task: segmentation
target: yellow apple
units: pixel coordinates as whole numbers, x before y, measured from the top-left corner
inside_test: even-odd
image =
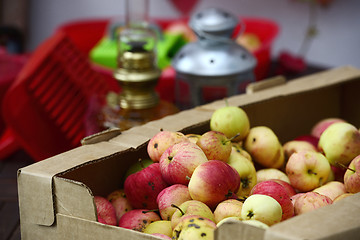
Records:
[[[251,156],[253,160],[264,167],[269,168],[281,168],[284,164],[285,161],[283,147],[275,133],[269,127],[265,126],[258,126],[250,129],[249,133],[246,138],[244,144],[244,148]]]

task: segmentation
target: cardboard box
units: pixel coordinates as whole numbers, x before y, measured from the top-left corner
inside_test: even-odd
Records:
[[[20,169],[18,173],[18,183],[21,229],[22,239],[53,239],[87,239],[159,239],[152,236],[137,232],[96,222],[96,210],[93,199],[94,195],[105,195],[122,186],[124,173],[129,166],[140,158],[147,157],[146,148],[148,140],[162,128],[168,130],[181,131],[185,133],[202,133],[209,129],[209,120],[213,111],[224,105],[224,101],[218,101],[189,110],[122,132],[114,130],[91,136],[83,141],[83,146]],[[251,126],[264,125],[271,127],[283,143],[297,136],[308,133],[315,122],[326,117],[342,117],[356,126],[360,126],[360,99],[359,95],[360,85],[360,70],[350,67],[341,67],[253,92],[228,98],[228,104],[241,106],[249,115]],[[360,193],[337,203],[290,219],[272,226],[267,231],[241,223],[225,224],[215,231],[216,240],[237,239],[263,239],[267,240],[292,239],[360,239]],[[248,87],[255,90],[272,82],[265,81]]]

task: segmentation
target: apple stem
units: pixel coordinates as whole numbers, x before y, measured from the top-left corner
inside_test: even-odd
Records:
[[[229,106],[228,99],[226,98],[224,98],[225,104],[227,106]]]
[[[144,169],[144,165],[142,159],[140,157],[138,160],[140,165],[142,169]]]
[[[348,167],[348,166],[345,165],[341,163],[337,163],[341,168],[349,170],[355,173],[357,171],[353,169]]]
[[[160,210],[158,209],[154,209],[150,210],[145,210],[141,212],[145,214],[147,213],[150,212],[156,212]]]
[[[241,134],[239,133],[236,134],[236,135],[228,139],[230,141],[234,140],[236,138]]]
[[[251,219],[254,215],[255,214],[251,211],[247,214],[247,218],[248,217]]]
[[[186,179],[188,180],[192,179],[188,176],[186,176]]]
[[[241,202],[246,202],[244,201],[248,198],[245,197],[241,197],[243,198],[237,198],[235,199]]]
[[[172,207],[176,208],[181,212],[182,216],[185,215],[185,214],[181,208],[174,204],[171,204]]]
[[[232,195],[233,197],[233,192],[229,190],[227,194],[224,196],[227,198],[231,197]]]

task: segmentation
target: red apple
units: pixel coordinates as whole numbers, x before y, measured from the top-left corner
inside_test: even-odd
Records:
[[[150,235],[156,236],[163,239],[167,240],[171,240],[171,237],[168,236],[163,234],[157,233],[153,233]]]
[[[113,225],[115,226],[117,223],[115,208],[113,206],[107,199],[101,196],[94,196],[94,202],[96,207],[97,213],[98,221],[104,223],[104,224]]]
[[[321,134],[331,125],[334,123],[339,122],[345,122],[345,120],[338,118],[324,118],[319,121],[312,127],[311,131],[311,135],[317,138],[320,138]]]
[[[314,192],[306,192],[297,198],[294,205],[295,215],[299,215],[307,212],[312,211],[318,208],[332,204],[333,202],[330,198],[324,195]]]
[[[236,193],[240,186],[240,177],[237,171],[232,167],[226,163],[218,160],[213,160],[200,164],[195,170],[191,178],[188,186],[190,194],[192,199],[201,201],[208,205],[211,209],[215,208],[217,204],[227,199],[236,197]]]
[[[344,177],[344,182],[346,190],[350,193],[355,193],[360,192],[360,155],[356,157],[350,162],[350,163],[347,170],[346,171]]]
[[[243,202],[237,199],[228,199],[219,203],[214,211],[215,224],[216,223],[217,224],[222,220],[229,217],[241,217],[241,211],[243,203]]]
[[[316,149],[318,146],[318,144],[319,138],[311,135],[302,135],[297,137],[293,140],[298,141],[305,141],[311,143]]]
[[[271,179],[271,180],[276,182],[282,185],[285,189],[290,197],[291,197],[296,194],[297,194],[297,193],[293,186],[289,183],[283,180],[279,179]]]
[[[132,210],[132,207],[126,196],[126,195],[123,189],[119,189],[110,193],[107,197],[107,198],[114,207],[115,209],[117,221],[118,222],[122,215],[131,210]]]
[[[305,193],[298,193],[290,197],[290,198],[292,202],[294,206],[296,201],[296,200]]]
[[[293,215],[294,217],[294,207],[292,203],[287,189],[281,184],[275,181],[271,180],[267,180],[256,184],[252,189],[250,195],[256,194],[260,194],[267,195],[274,198],[274,199],[278,201],[281,206],[282,210],[282,221],[292,217]]]
[[[171,218],[173,214],[176,210],[177,209],[171,206],[173,204],[179,206],[184,202],[185,202],[192,199],[191,198],[187,185],[178,184],[174,184],[164,189],[158,194],[157,199],[158,208],[160,213],[161,218],[165,220],[171,220]]]
[[[311,191],[327,182],[329,176],[331,172],[330,164],[327,158],[321,153],[307,150],[308,151],[301,151],[293,153],[290,157],[286,165],[286,173],[289,178],[291,185],[296,189],[301,192]]]
[[[330,181],[323,185],[313,190],[313,191],[326,196],[333,200],[340,195],[341,195],[347,192],[346,191],[344,183],[339,181]]]
[[[160,216],[155,212],[151,211],[147,209],[134,209],[126,213],[120,218],[118,226],[121,227],[138,231],[142,232],[150,223],[161,220]]]
[[[196,143],[204,152],[208,160],[221,160],[219,161],[227,162],[230,156],[232,149],[232,147],[231,140],[228,139],[224,133],[216,131],[208,131],[201,135],[201,136]]]
[[[311,143],[307,141],[293,140],[286,142],[283,146],[285,157],[287,160],[291,155],[292,153],[297,152],[301,150],[308,150],[317,151],[317,147],[316,147]]]
[[[155,163],[150,159],[139,159],[136,163],[132,164],[127,170],[124,176],[124,180],[130,175],[139,171],[153,163]]]
[[[162,190],[168,186],[167,182],[163,178],[160,169],[160,163],[154,163],[136,173],[132,174],[126,178],[124,185],[124,190],[128,199],[131,204],[133,208],[137,208],[156,209],[158,208],[156,200],[157,196]]]
[[[148,154],[153,162],[159,162],[161,156],[165,151],[167,148],[176,143],[183,141],[189,141],[189,140],[184,134],[180,132],[168,131],[160,131],[160,132],[153,136],[150,140],[147,146],[147,150]]]
[[[343,167],[337,166],[335,166],[331,165],[331,169],[333,176],[333,180],[338,181],[343,181],[344,179],[344,175],[347,169]]]
[[[189,141],[184,141],[173,145],[168,148],[161,157],[159,162],[160,166],[161,173],[166,182],[170,184],[182,184],[187,185],[196,167],[202,163],[209,161],[206,156],[199,146]]]

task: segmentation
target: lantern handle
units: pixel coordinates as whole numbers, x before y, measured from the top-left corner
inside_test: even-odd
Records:
[[[213,35],[205,32],[198,27],[193,24],[191,26],[194,32],[196,32],[198,35],[207,39],[210,39],[215,40],[219,42],[228,43],[232,43],[234,38],[235,39],[236,39],[245,32],[246,25],[242,19],[240,19],[238,23],[239,25],[240,23],[240,29],[236,35],[235,37],[227,38],[226,37]]]

